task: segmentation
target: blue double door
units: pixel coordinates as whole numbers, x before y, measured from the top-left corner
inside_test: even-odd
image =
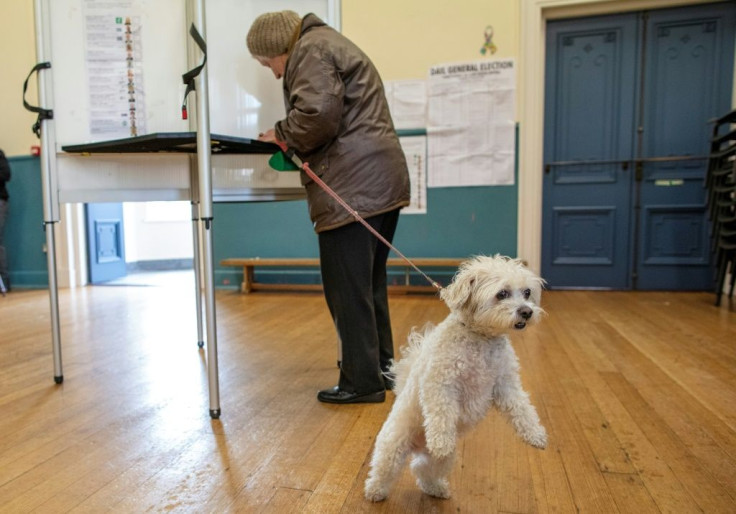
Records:
[[[726,2],[682,8],[548,22],[545,96],[542,274],[552,288],[587,288],[657,290],[710,290],[714,284],[704,186],[711,127],[708,121],[731,110],[736,3]]]

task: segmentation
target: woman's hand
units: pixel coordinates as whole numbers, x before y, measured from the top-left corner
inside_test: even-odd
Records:
[[[275,131],[274,129],[270,129],[263,133],[260,133],[258,139],[260,141],[274,143],[280,143],[280,141],[276,138]]]
[[[260,141],[271,143],[274,143],[280,147],[283,151],[287,151],[287,144],[277,138],[274,129],[270,129],[264,133],[260,133],[258,139]]]

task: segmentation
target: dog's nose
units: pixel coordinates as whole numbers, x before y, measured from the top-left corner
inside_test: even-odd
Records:
[[[523,306],[518,309],[518,313],[524,320],[528,320],[532,316],[533,312],[531,308],[527,306]]]

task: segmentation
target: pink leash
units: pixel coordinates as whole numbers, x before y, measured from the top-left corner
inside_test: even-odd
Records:
[[[380,241],[393,251],[405,261],[416,271],[421,275],[434,287],[440,292],[442,286],[433,280],[423,272],[408,258],[402,253],[369,224],[335,192],[309,168],[308,163],[304,162],[297,156],[293,150],[288,148],[285,143],[277,142],[289,159],[302,170],[327,193],[333,198],[358,221],[364,226]]]

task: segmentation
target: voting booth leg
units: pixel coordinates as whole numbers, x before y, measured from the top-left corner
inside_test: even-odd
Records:
[[[198,194],[200,203],[199,217],[204,226],[202,233],[203,242],[203,265],[205,292],[205,304],[207,335],[207,360],[209,385],[210,415],[214,420],[220,417],[217,347],[216,321],[214,287],[214,271],[212,237],[212,222],[213,218],[212,205],[211,148],[209,120],[208,81],[208,66],[203,65],[194,79],[196,95],[197,155],[197,172]],[[192,29],[189,33],[193,36],[198,33],[201,41],[197,43],[201,51],[206,53],[205,13],[204,0],[196,0],[192,8]]]
[[[204,348],[202,313],[201,272],[200,245],[199,229],[198,206],[196,202],[191,202],[192,210],[193,247],[193,261],[194,275],[195,297],[197,328],[197,344],[198,348]]]
[[[214,290],[212,230],[212,219],[205,219],[203,235],[204,245],[204,258],[203,267],[205,275],[205,302],[207,325],[207,359],[209,384],[210,416],[214,419],[218,419],[221,413],[219,401],[219,385],[218,372],[217,349],[216,319]]]
[[[47,116],[43,118],[39,117],[39,132],[35,132],[41,140],[41,184],[43,200],[43,225],[46,235],[46,247],[50,300],[54,369],[54,381],[58,384],[63,383],[58,298],[57,269],[56,265],[54,223],[59,220],[58,186],[56,175],[56,141],[53,114],[53,83],[50,62],[47,58],[51,55],[51,35],[49,14],[50,10],[49,0],[34,0],[34,17],[36,37],[36,54],[38,63],[46,63],[43,73],[38,73],[38,96],[40,105],[43,105]]]
[[[53,222],[45,222],[44,227],[46,234],[47,262],[49,282],[50,304],[50,308],[52,332],[53,355],[54,369],[54,380],[57,385],[63,382],[59,315],[58,292],[56,259],[55,254],[55,241],[54,226]]]

